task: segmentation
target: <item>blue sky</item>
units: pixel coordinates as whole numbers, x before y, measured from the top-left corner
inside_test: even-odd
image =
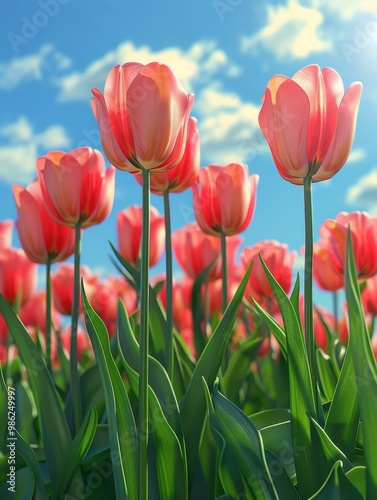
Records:
[[[169,64],[179,77],[187,90],[196,94],[193,115],[198,118],[201,141],[201,165],[240,161],[248,164],[250,173],[259,173],[260,179],[255,217],[248,230],[243,233],[244,245],[251,245],[263,239],[276,239],[299,251],[304,241],[302,188],[288,184],[278,175],[257,123],[263,92],[270,77],[279,72],[291,77],[299,68],[311,63],[333,67],[341,74],[345,87],[357,79],[364,84],[353,151],[347,164],[332,180],[314,186],[315,239],[322,221],[333,218],[341,211],[366,210],[377,215],[377,129],[375,121],[377,114],[377,13],[375,0],[356,2],[352,0],[300,0],[258,1],[246,0],[138,1],[113,0],[96,2],[68,0],[1,0],[0,44],[0,220],[17,217],[11,187],[15,183],[26,185],[35,175],[35,158],[51,150],[70,150],[84,144],[101,150],[97,126],[89,104],[92,86],[102,89],[111,66],[129,61],[149,62],[156,60]],[[110,261],[108,241],[116,242],[115,229],[116,213],[130,205],[141,203],[141,190],[130,174],[118,171],[116,175],[116,195],[112,212],[105,224],[84,230],[82,262],[105,275],[114,270]],[[193,220],[190,191],[181,195],[172,195],[173,217],[172,224],[174,230]],[[163,212],[162,199],[152,195],[152,204]],[[152,272],[163,271],[163,263]],[[19,246],[16,233],[12,244]]]

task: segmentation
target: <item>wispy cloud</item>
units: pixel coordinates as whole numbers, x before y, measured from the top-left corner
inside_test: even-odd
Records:
[[[5,63],[0,63],[0,90],[10,90],[26,82],[42,80],[44,73],[51,70],[56,71],[67,69],[70,65],[70,60],[60,52],[56,50],[53,44],[44,44],[37,53],[21,57],[16,57]]]
[[[244,102],[237,94],[224,91],[217,82],[202,91],[198,96],[197,107],[199,111],[199,126],[202,154],[203,159],[208,162],[224,164],[236,161],[243,162],[248,162],[260,149],[265,147],[265,142],[259,128],[258,121],[259,106],[249,102]]]
[[[364,12],[376,13],[376,0],[364,0],[360,2],[356,2],[355,0],[311,0],[312,7],[318,9],[319,7],[322,11],[324,9],[330,11],[335,12],[339,15],[344,19],[348,19],[351,18],[357,14]]]
[[[348,189],[346,196],[346,202],[360,210],[367,210],[374,215],[377,215],[377,166],[366,175],[360,178],[356,184]]]
[[[257,53],[260,47],[280,59],[286,58],[291,59],[301,59],[306,57],[313,53],[323,52],[331,49],[332,45],[330,41],[321,36],[321,28],[324,21],[324,16],[320,11],[313,7],[308,7],[301,5],[295,0],[289,0],[286,5],[267,6],[267,24],[257,33],[249,37],[243,37],[241,48],[243,52],[248,52]]]
[[[110,69],[117,64],[121,64],[131,61],[137,61],[144,64],[154,61],[162,62],[172,67],[186,90],[191,92],[196,84],[204,84],[221,70],[223,74],[230,76],[237,76],[239,69],[230,62],[225,52],[218,48],[214,41],[199,41],[186,50],[176,47],[171,47],[156,51],[147,46],[136,47],[132,42],[126,42],[94,61],[82,71],[76,71],[54,81],[60,89],[58,100],[67,101],[87,99],[91,98],[91,88],[96,87],[103,89],[104,83]]]
[[[35,161],[38,155],[44,153],[46,149],[52,149],[67,148],[70,144],[70,140],[64,127],[60,125],[52,125],[41,132],[37,133],[26,117],[20,116],[16,121],[0,126],[0,165],[2,166],[0,170],[0,180],[10,183],[15,182],[26,184],[35,176]]]
[[[356,163],[361,161],[365,159],[366,155],[366,151],[365,150],[361,148],[357,148],[352,150],[347,161],[347,163]]]

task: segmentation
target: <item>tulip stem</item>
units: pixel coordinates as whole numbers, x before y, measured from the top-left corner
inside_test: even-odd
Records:
[[[314,338],[313,309],[313,222],[312,199],[312,188],[311,190],[312,181],[311,176],[304,177],[304,199],[305,221],[305,256],[304,279],[304,311],[305,313],[304,322],[306,341],[306,346],[312,385],[314,398],[317,408],[317,401],[316,364]]]
[[[173,295],[173,280],[172,257],[171,230],[171,221],[170,208],[169,191],[164,191],[164,208],[165,230],[166,273],[166,356],[167,370],[170,380],[172,380],[173,374]]]
[[[140,326],[140,366],[139,389],[139,410],[138,419],[139,441],[139,500],[148,500],[148,391],[148,373],[149,369],[148,365],[149,347],[149,280],[150,228],[150,171],[143,168],[142,173],[142,238],[141,261],[140,296],[140,309],[141,313]]]
[[[51,261],[48,256],[46,264],[46,363],[50,374],[52,370],[51,357],[51,330],[52,326],[51,315],[51,308],[52,304],[51,297]]]
[[[336,335],[338,338],[338,295],[337,291],[333,291],[332,293],[333,297],[333,309],[335,328],[334,327]]]
[[[226,240],[226,235],[222,233],[221,236],[221,246],[222,268],[222,312],[224,313],[227,306],[228,294],[227,271],[227,263]]]
[[[79,312],[80,290],[80,265],[81,243],[81,231],[80,224],[75,225],[75,244],[74,267],[74,289],[72,309],[70,353],[70,389],[72,404],[72,425],[73,435],[76,435],[80,427],[82,418],[80,391],[78,370],[77,361],[77,335]]]

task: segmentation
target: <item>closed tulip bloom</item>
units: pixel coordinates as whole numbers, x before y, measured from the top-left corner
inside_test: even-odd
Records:
[[[22,249],[11,248],[0,250],[0,292],[9,303],[13,306],[19,299],[21,305],[27,302],[33,294],[36,287],[37,279],[37,264],[31,261]]]
[[[142,220],[142,207],[135,205],[117,213],[117,237],[119,253],[130,263],[137,268],[140,266],[141,252]],[[164,217],[160,215],[156,208],[152,207],[150,209],[150,260],[149,264],[151,268],[160,260],[163,254],[165,246],[165,234]]]
[[[256,202],[256,193],[259,177],[258,175],[248,175],[248,166],[238,163],[232,163],[226,166],[213,165],[200,169],[197,184],[193,184],[193,198],[194,212],[199,226],[205,233],[217,236],[223,235],[233,235],[241,232],[247,228],[253,216]]]
[[[211,281],[220,278],[222,271],[221,267],[220,244],[220,238],[211,235],[205,234],[196,223],[190,223],[180,229],[175,231],[172,235],[172,245],[174,254],[179,265],[192,279],[196,279],[201,272],[207,267],[217,258],[216,262],[206,280]],[[237,236],[227,238],[228,266],[233,265],[235,253],[242,240]]]
[[[36,179],[28,185],[26,189],[17,185],[13,186],[13,192],[16,204],[18,216],[16,226],[21,244],[26,254],[32,261],[40,263],[53,262],[59,262],[64,260],[71,256],[74,252],[75,234],[73,229],[56,223],[49,214],[45,206],[39,181]]]
[[[260,260],[259,255],[260,254],[268,268],[277,281],[287,294],[291,288],[293,266],[296,255],[296,252],[290,252],[287,245],[274,241],[264,240],[251,247],[245,247],[241,255],[241,261],[246,269],[252,261],[254,261],[247,288],[247,297],[250,293],[253,296],[264,298],[271,298],[275,295],[269,282]]]
[[[340,273],[344,274],[346,262],[346,255],[348,232],[348,227],[350,227],[356,266],[356,270],[359,278],[368,278],[377,273],[377,217],[373,217],[365,212],[356,212],[350,213],[342,212],[337,215],[335,220],[329,219],[324,222],[320,229],[320,234],[326,245],[330,250],[329,254],[335,270]]]
[[[313,251],[313,275],[317,286],[323,290],[330,291],[336,291],[344,287],[344,279],[343,274],[337,271],[334,267],[330,257],[331,249],[323,241],[319,241],[314,244]]]
[[[19,312],[19,316],[21,320],[26,327],[33,327],[45,334],[46,330],[46,291],[36,291],[30,299],[22,307]],[[52,313],[52,322],[55,328],[59,328],[61,323],[61,318],[56,308],[52,305],[51,315]]]
[[[130,62],[121,66],[117,65],[110,72],[106,81],[103,94],[97,89],[92,89],[94,97],[90,102],[98,123],[103,149],[110,162],[118,168],[135,174],[143,169],[158,171],[166,171],[176,166],[180,161],[184,153],[189,115],[193,104],[194,96],[186,93],[174,73],[168,66],[155,62],[146,65]]]
[[[12,239],[13,221],[11,220],[3,220],[5,221],[0,221],[0,249],[10,248]]]
[[[72,311],[74,288],[74,264],[66,263],[59,266],[51,276],[51,281],[53,300],[56,309],[63,315],[71,315]],[[95,289],[98,276],[92,273],[88,266],[83,265],[80,269],[80,275],[83,280],[83,282],[86,294],[89,298],[94,288]],[[80,299],[80,310],[82,310],[81,297]]]
[[[72,227],[79,225],[84,228],[100,223],[106,219],[112,209],[114,194],[115,168],[111,166],[106,170],[105,162],[102,154],[97,150],[86,147],[80,147],[68,153],[57,151],[48,152],[45,156],[37,159],[37,168],[44,200],[48,211],[53,219],[58,223]]]
[[[365,313],[370,314],[377,317],[377,273],[375,275],[368,279],[367,279],[365,287],[361,293],[361,297]]]
[[[281,75],[275,75],[268,82],[259,116],[259,124],[270,148],[276,167],[283,178],[294,184],[302,184],[305,177],[310,176],[314,182],[330,179],[340,170],[347,160],[350,153],[354,137],[357,116],[362,87],[361,82],[354,82],[345,91],[339,74],[331,68],[325,68],[321,71],[317,65],[309,65],[300,70],[291,78]]]
[[[197,120],[190,116],[188,126],[186,144],[184,154],[181,160],[174,168],[166,172],[157,172],[152,175],[150,179],[150,189],[152,193],[160,195],[165,192],[176,193],[180,193],[192,187],[197,177],[200,166],[200,152],[199,133],[197,127]],[[135,178],[141,185],[141,176],[136,174]]]

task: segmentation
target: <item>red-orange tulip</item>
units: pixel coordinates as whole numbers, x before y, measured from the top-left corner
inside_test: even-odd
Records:
[[[218,236],[222,234],[231,235],[239,233],[246,229],[250,223],[254,212],[256,199],[256,192],[259,176],[255,175],[248,176],[248,166],[238,163],[232,163],[226,166],[212,165],[199,170],[198,183],[193,185],[193,198],[194,212],[199,226],[205,233]]]
[[[200,154],[199,133],[197,127],[197,120],[190,116],[188,125],[186,145],[183,157],[179,163],[174,168],[166,172],[157,172],[152,175],[150,179],[150,189],[152,193],[161,195],[165,192],[178,193],[185,191],[193,185],[199,172],[200,162]],[[136,180],[141,184],[142,180],[140,175],[136,175]]]
[[[13,192],[16,204],[18,216],[16,226],[21,244],[25,252],[32,261],[40,263],[53,262],[59,262],[64,260],[71,256],[74,252],[75,238],[75,233],[73,229],[56,223],[49,214],[45,206],[39,181],[36,179],[30,183],[26,189],[17,185],[13,185]]]
[[[119,253],[130,263],[136,267],[140,267],[141,249],[142,223],[142,207],[135,205],[117,213],[117,236]],[[150,267],[154,266],[162,257],[165,247],[165,234],[164,217],[160,215],[156,208],[150,207]]]
[[[12,235],[13,225],[13,221],[11,220],[3,220],[5,221],[0,221],[0,250],[2,249],[9,248],[11,245]]]
[[[22,249],[10,248],[8,249],[0,250],[0,292],[11,305],[15,304],[17,300],[20,300],[21,305],[27,302],[33,294],[36,287],[37,279],[37,264],[30,260]]]
[[[259,116],[259,124],[270,148],[276,167],[283,178],[294,184],[302,184],[305,177],[310,176],[314,182],[330,179],[342,168],[350,153],[353,141],[362,86],[360,82],[352,83],[345,92],[342,81],[338,73],[329,67],[322,70],[316,65],[309,65],[297,72],[291,79],[281,75],[275,75],[268,82]]]
[[[103,94],[97,89],[92,89],[94,97],[91,101],[92,108],[98,123],[103,149],[110,162],[118,168],[133,173],[138,173],[141,169],[164,171],[174,167],[181,159],[185,150],[188,119],[193,104],[194,96],[185,92],[172,70],[166,65],[153,62],[146,65],[132,62],[113,67],[107,78]]]
[[[220,239],[214,236],[205,234],[196,223],[190,223],[180,229],[175,231],[172,235],[172,246],[177,261],[180,266],[191,278],[196,279],[201,272],[207,267],[217,258],[216,262],[209,274],[207,280],[210,281],[215,280],[221,277],[221,272]],[[236,251],[241,242],[241,238],[237,236],[227,238],[227,244],[228,266],[232,266],[233,264]]]
[[[247,297],[250,293],[254,298],[272,298],[274,293],[259,258],[260,253],[265,263],[277,281],[287,294],[290,290],[292,278],[292,273],[296,252],[289,252],[287,244],[282,244],[276,241],[272,241],[264,240],[251,247],[245,247],[241,255],[241,260],[246,269],[252,261],[254,261],[247,288]]]
[[[341,212],[334,220],[330,219],[325,221],[320,230],[320,234],[325,243],[326,247],[329,248],[329,256],[336,271],[343,274],[345,268],[348,228],[350,227],[357,273],[359,278],[367,278],[373,276],[377,271],[377,217],[373,217],[364,212],[355,212],[351,213]]]
[[[19,316],[21,320],[26,327],[35,328],[45,334],[46,330],[46,291],[36,291],[33,295],[19,311]],[[56,308],[52,304],[52,320],[54,328],[59,328],[61,323],[61,318]]]
[[[376,274],[370,278],[366,280],[366,285],[361,294],[361,297],[365,313],[370,314],[377,317],[377,274]]]
[[[37,159],[37,168],[46,207],[52,217],[57,223],[74,227],[79,224],[82,229],[97,224],[107,218],[112,208],[114,195],[115,168],[112,166],[106,171],[105,161],[101,153],[88,147],[76,148],[68,153],[56,151],[48,152],[46,156]]]
[[[314,279],[318,287],[324,290],[331,291],[336,291],[344,287],[344,275],[336,270],[333,265],[330,257],[331,249],[322,240],[315,243],[313,247],[313,273]]]

